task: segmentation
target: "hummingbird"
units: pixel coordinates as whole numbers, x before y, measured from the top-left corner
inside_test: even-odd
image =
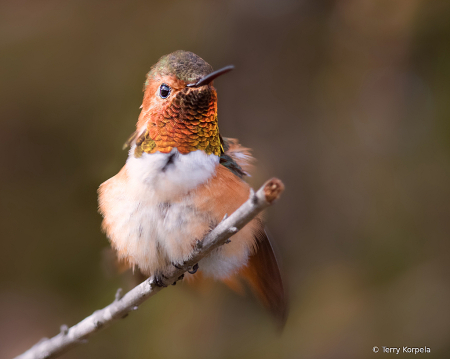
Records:
[[[180,264],[190,258],[196,244],[228,214],[232,213],[249,198],[250,187],[244,179],[249,175],[253,159],[248,148],[241,146],[236,139],[222,137],[219,131],[217,109],[217,93],[212,83],[215,79],[232,70],[234,66],[227,66],[216,71],[207,62],[192,52],[179,50],[160,58],[146,76],[143,100],[135,131],[126,143],[129,150],[126,163],[116,175],[99,186],[99,211],[103,217],[102,228],[116,252],[118,260],[133,269],[137,268],[143,275],[159,277],[168,266]],[[266,308],[272,313],[279,324],[283,325],[287,315],[287,301],[279,268],[272,244],[266,232],[263,217],[258,216],[230,238],[230,242],[218,248],[198,263],[186,276],[193,276],[198,267],[201,276],[221,280],[233,288],[242,288],[242,283],[247,283]]]

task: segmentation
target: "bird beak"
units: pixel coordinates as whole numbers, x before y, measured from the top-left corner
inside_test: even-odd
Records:
[[[234,69],[234,65],[230,65],[215,71],[207,75],[199,80],[195,83],[185,85],[188,87],[199,87],[210,83],[215,79],[220,76]]]

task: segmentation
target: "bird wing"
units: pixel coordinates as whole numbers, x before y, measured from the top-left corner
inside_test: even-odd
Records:
[[[250,287],[255,295],[263,305],[274,317],[281,330],[284,325],[287,317],[288,309],[288,302],[286,292],[283,283],[278,263],[273,246],[262,224],[259,232],[255,233],[256,243],[256,250],[249,258],[247,265],[242,268],[235,277],[239,280],[243,279]]]
[[[254,159],[251,154],[251,149],[244,147],[239,144],[237,139],[229,138],[224,138],[220,137],[221,142],[223,149],[223,151],[220,157],[220,164],[227,168],[240,178],[242,179],[245,176],[250,176],[249,172],[252,170],[253,166]]]

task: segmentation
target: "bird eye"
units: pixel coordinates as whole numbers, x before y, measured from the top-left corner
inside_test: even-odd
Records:
[[[171,91],[171,88],[167,85],[163,83],[161,85],[159,89],[159,93],[160,97],[164,99],[168,97]]]

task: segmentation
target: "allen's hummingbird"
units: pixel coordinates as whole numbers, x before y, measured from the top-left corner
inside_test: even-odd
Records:
[[[247,174],[252,158],[248,149],[241,146],[235,139],[223,138],[219,133],[217,113],[217,94],[212,80],[234,68],[229,66],[216,71],[200,57],[191,52],[176,51],[161,58],[151,69],[146,78],[142,108],[134,133],[126,143],[130,148],[126,163],[119,173],[102,184],[99,189],[99,209],[104,218],[102,226],[117,253],[118,259],[147,276],[160,275],[167,266],[183,262],[189,258],[196,243],[227,214],[231,214],[248,199],[250,187],[243,179]],[[286,299],[278,266],[261,217],[257,217],[231,238],[231,242],[219,248],[199,262],[198,266],[203,275],[223,280],[233,287],[243,279],[248,282],[262,302],[283,325],[286,317]]]

